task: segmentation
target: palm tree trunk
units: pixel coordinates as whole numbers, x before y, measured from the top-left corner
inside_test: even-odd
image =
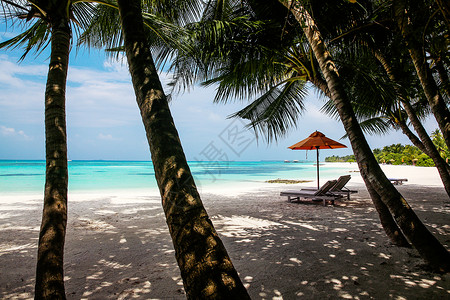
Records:
[[[431,71],[428,66],[420,50],[414,49],[409,48],[410,55],[414,63],[416,70],[417,74],[419,78],[429,104],[434,115],[437,121],[439,127],[444,137],[444,139],[448,147],[450,148],[450,113],[432,75]]]
[[[441,271],[450,271],[450,254],[440,242],[433,236],[419,219],[407,202],[386,177],[376,160],[366,140],[357,120],[350,102],[340,82],[340,78],[330,53],[327,50],[319,31],[312,18],[299,1],[283,1],[279,1],[288,8],[302,26],[304,32],[311,46],[326,80],[334,102],[338,110],[341,120],[348,135],[362,176],[365,182],[371,186],[380,197],[383,202],[388,208],[396,222],[408,240],[418,251],[421,256],[435,269]]]
[[[415,113],[414,109],[408,101],[404,101],[403,105],[413,126],[419,137],[426,149],[426,151],[422,151],[425,153],[432,159],[439,173],[445,189],[450,197],[450,168],[449,166],[442,157],[433,142]]]
[[[433,161],[439,173],[445,189],[448,195],[450,196],[450,169],[448,165],[440,155],[430,137],[423,126],[409,101],[403,97],[402,93],[397,89],[397,94],[415,130],[419,136],[421,142],[417,141],[417,137],[411,132],[405,123],[401,122],[399,125],[401,126],[402,130],[418,148],[430,157]],[[394,73],[386,57],[379,51],[375,50],[375,56],[382,65],[390,79],[393,83],[397,84],[398,82]]]
[[[319,77],[320,76],[317,76],[309,78],[310,82],[324,93],[327,97],[331,99],[331,94],[328,88],[326,81]]]
[[[435,0],[444,19],[444,20],[449,28],[450,28],[450,4],[447,2],[449,1],[441,0]]]
[[[67,216],[67,200],[68,180],[66,130],[65,111],[65,93],[69,56],[71,30],[67,23],[60,26],[54,26],[51,39],[51,55],[48,75],[45,96],[45,122],[46,144],[46,177],[43,214],[39,238],[35,291],[35,299],[65,299],[63,267],[63,261]]]
[[[410,248],[411,246],[410,244],[398,226],[395,220],[392,216],[387,206],[383,202],[379,194],[372,187],[369,182],[366,182],[366,186],[370,195],[375,208],[376,209],[380,219],[380,222],[386,234],[390,240],[393,244],[399,247],[406,247]]]
[[[420,81],[431,109],[435,117],[439,127],[442,133],[447,146],[450,150],[450,112],[444,100],[434,79],[419,42],[414,39],[412,30],[410,23],[411,22],[409,13],[406,8],[405,0],[398,0],[394,2],[395,8],[395,13],[398,26],[404,39],[414,65],[416,70],[417,75]]]
[[[393,244],[400,247],[410,247],[410,245],[406,238],[401,231],[385,204],[382,202],[380,197],[367,181],[366,186],[370,195],[375,208],[376,208],[380,221],[385,233]],[[310,79],[311,83],[321,90],[325,95],[331,99],[331,94],[328,88],[327,84],[323,79],[318,76]]]
[[[448,96],[446,97],[450,97],[450,84],[449,79],[448,70],[443,63],[442,60],[437,60],[435,66],[436,69],[439,75],[440,80],[441,82],[441,86],[440,84],[441,90]]]
[[[141,14],[140,1],[120,0],[118,2],[124,36],[125,46],[130,71],[137,101],[145,128],[155,171],[155,175],[162,199],[162,203],[184,285],[188,299],[249,299],[248,293],[240,280],[223,244],[217,234],[202,203],[184,154],[169,108],[167,100],[162,88],[145,36]]]
[[[404,120],[399,120],[396,124],[400,127],[404,135],[405,134],[413,144],[415,146],[421,151],[426,154],[428,155],[428,151],[424,144],[422,142],[411,130],[406,123],[406,121]]]

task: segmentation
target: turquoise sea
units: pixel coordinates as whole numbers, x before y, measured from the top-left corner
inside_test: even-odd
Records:
[[[282,161],[221,161],[217,162],[191,161],[189,164],[197,185],[205,187],[209,185],[225,186],[233,183],[254,182],[262,182],[272,179],[279,179],[316,180],[316,164],[311,162],[286,163]],[[151,189],[157,188],[152,163],[148,161],[77,161],[69,161],[69,192],[87,191]],[[9,160],[0,160],[0,194],[43,192],[45,179],[45,161],[37,161],[25,160],[21,161]],[[322,179],[338,177],[344,171],[328,165],[320,165],[320,174]]]

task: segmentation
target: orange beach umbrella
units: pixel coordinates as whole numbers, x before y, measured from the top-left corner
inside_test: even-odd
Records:
[[[318,131],[316,131],[307,138],[289,147],[290,149],[295,150],[309,150],[316,149],[317,155],[317,180],[318,190],[320,186],[319,183],[319,149],[329,149],[344,148],[348,147],[344,145],[327,137],[322,133]]]

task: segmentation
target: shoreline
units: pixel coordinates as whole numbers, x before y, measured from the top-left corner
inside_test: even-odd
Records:
[[[298,180],[295,176],[291,178],[275,178],[269,177],[259,180],[246,180],[236,181],[227,179],[205,180],[204,183],[196,181],[197,187],[200,193],[227,195],[232,195],[236,196],[245,193],[261,189],[266,190],[274,188],[279,188],[288,187],[294,189],[308,187],[313,187],[317,185],[315,175],[307,179],[309,182],[298,183],[294,184],[272,183],[268,183],[265,181],[278,179],[287,180]],[[442,187],[443,186],[436,167],[421,167],[405,165],[380,165],[388,178],[406,178],[409,180],[404,184],[411,185]],[[97,196],[107,195],[114,196],[159,196],[159,192],[157,187],[143,187],[141,188],[117,188],[111,189],[103,188],[98,190],[94,189],[85,189],[69,190],[69,198],[79,199],[84,196],[90,197],[90,195]],[[359,173],[357,163],[329,162],[320,165],[335,169],[344,169],[341,175],[345,175],[349,174],[352,176],[348,186],[355,185],[355,184],[364,186],[364,182]],[[43,190],[38,192],[34,191],[4,192],[0,194],[0,204],[6,201],[9,202],[13,198],[19,198],[21,202],[27,198],[43,198]],[[337,179],[337,177],[324,172],[320,174],[320,185],[324,184],[328,180]]]

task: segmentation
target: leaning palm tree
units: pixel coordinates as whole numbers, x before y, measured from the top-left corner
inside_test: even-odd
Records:
[[[357,59],[363,62],[358,65],[365,67],[369,66],[376,72],[374,77],[385,78],[390,81],[392,93],[388,97],[388,101],[373,101],[368,105],[369,100],[372,96],[367,91],[362,97],[351,97],[358,116],[358,107],[368,108],[369,115],[378,112],[389,118],[393,125],[400,128],[410,141],[430,157],[435,164],[448,195],[450,195],[450,169],[448,165],[440,156],[430,137],[421,123],[421,119],[426,117],[431,107],[421,100],[426,98],[416,73],[408,51],[404,49],[402,35],[398,33],[396,21],[391,19],[391,3],[386,1],[385,6],[369,5],[365,4],[362,19],[343,17],[345,26],[340,27],[333,24],[322,27],[335,32],[331,44],[340,49],[334,53],[349,53],[348,57],[336,57],[340,64],[353,64],[355,60],[355,52],[359,53]],[[440,48],[438,37],[445,34],[445,31],[441,33],[442,27],[436,26],[436,18],[432,18],[434,26],[431,34],[427,32],[427,40],[438,45],[435,46],[427,46],[428,52],[433,52],[436,66],[446,60]],[[354,73],[355,66],[352,65],[340,71],[347,77],[349,73]],[[353,80],[347,90],[354,91],[360,80]],[[369,91],[378,84],[367,84],[365,90]],[[382,88],[372,94],[385,94],[386,88]],[[412,132],[407,124],[408,119],[418,136]],[[374,58],[378,63],[372,67]],[[362,46],[362,49],[354,50],[354,49]],[[428,11],[423,11],[426,17]],[[376,131],[381,127],[374,127]],[[335,12],[334,17],[340,14]],[[351,19],[350,23],[345,21]],[[384,123],[374,123],[382,125]]]
[[[39,237],[38,254],[36,274],[35,299],[65,299],[63,267],[63,257],[67,218],[67,189],[68,185],[67,146],[65,111],[65,91],[72,31],[73,16],[78,14],[79,18],[75,25],[85,24],[85,18],[92,7],[84,3],[76,3],[68,0],[64,1],[49,0],[45,1],[12,1],[1,0],[2,7],[6,17],[17,18],[27,21],[25,30],[17,36],[0,44],[0,48],[5,47],[25,46],[24,58],[32,49],[39,51],[51,44],[50,60],[45,93],[45,121],[46,175],[43,214]]]
[[[409,241],[434,268],[446,271],[450,266],[449,254],[445,249],[421,222],[403,198],[387,179],[377,163],[367,143],[359,125],[346,91],[342,84],[342,78],[338,75],[336,67],[331,58],[331,54],[327,51],[319,31],[310,15],[298,1],[291,1],[287,2],[279,1],[285,5],[296,19],[305,33],[312,50],[318,62],[320,71],[327,84],[329,94],[334,102],[351,142],[367,187],[375,204],[375,201],[391,215],[390,219],[398,228],[394,234],[405,235]],[[283,129],[281,119],[282,113],[278,110],[284,108],[279,105],[281,97],[278,96],[287,93],[284,88],[278,91],[274,89],[270,96],[265,94],[260,98],[262,105],[250,105],[249,110],[255,112],[259,116],[265,116],[267,107],[271,115],[279,115],[275,119],[279,129]],[[249,93],[254,91],[250,88],[245,88],[246,84],[252,83],[251,78],[248,82],[242,73],[249,70],[256,71],[250,68],[249,61],[246,57],[241,65],[230,63],[226,67],[230,67],[229,71],[237,73],[238,78],[244,77],[242,91]],[[226,80],[231,77],[226,75],[228,69],[218,68],[225,75],[216,77],[227,85]],[[228,61],[233,61],[228,52],[219,49],[214,50],[220,54],[226,53]],[[275,69],[268,58],[264,67]],[[255,76],[259,80],[263,79],[262,86],[271,79],[265,80],[264,76]],[[258,2],[248,0],[249,5],[258,5]],[[263,56],[262,52],[251,56],[259,58]],[[219,85],[219,96],[224,93]],[[239,45],[236,40],[231,40],[230,43]],[[285,87],[289,87],[291,81],[287,80]],[[290,20],[282,23],[292,24]],[[235,80],[230,83],[239,85]],[[253,41],[250,36],[246,41]],[[445,260],[437,259],[440,255]],[[279,73],[274,73],[275,78]],[[291,97],[290,101],[294,102]]]
[[[427,50],[423,42],[425,38],[427,31],[432,28],[434,19],[438,16],[437,12],[446,11],[441,9],[439,0],[436,7],[430,1],[420,0],[411,1],[407,0],[400,0],[392,3],[395,19],[398,25],[398,28],[404,39],[418,76],[431,109],[434,114],[447,146],[450,147],[450,111],[444,98],[433,76],[432,71],[425,56]],[[443,27],[443,34],[447,36],[445,41],[446,47],[446,56],[448,57],[448,25]],[[432,14],[431,8],[437,10]],[[438,23],[444,23],[438,19]],[[444,18],[449,17],[444,14]]]
[[[351,36],[352,43],[357,40],[367,48],[366,54],[359,54],[359,57],[345,56],[338,57],[340,72],[346,76],[345,84],[347,92],[352,92],[351,100],[358,119],[363,130],[367,133],[384,134],[393,128],[400,129],[412,142],[416,146],[433,160],[438,171],[447,194],[450,195],[450,169],[447,163],[443,160],[422,124],[422,120],[429,115],[429,108],[425,101],[420,100],[424,98],[420,85],[411,66],[408,70],[407,65],[400,54],[393,55],[396,51],[387,45],[383,51],[375,46],[375,43],[365,40],[363,32]],[[331,99],[324,107],[324,111],[334,116],[339,116]],[[350,43],[339,43],[345,48],[342,52],[351,47]],[[408,127],[408,121],[411,123],[417,135]],[[385,53],[391,53],[389,57]],[[349,29],[355,33],[354,29]]]
[[[313,50],[315,56],[319,63],[321,71],[326,79],[328,87],[332,95],[332,99],[336,106],[342,122],[349,138],[363,178],[366,184],[370,185],[380,197],[383,202],[389,209],[403,233],[411,243],[419,252],[422,257],[429,262],[431,266],[437,270],[446,271],[450,271],[450,254],[428,230],[413,211],[401,194],[393,186],[387,178],[376,161],[370,148],[358,123],[351,104],[342,86],[341,80],[331,54],[328,50],[322,38],[319,30],[314,20],[301,2],[297,1],[285,1],[279,0],[295,17],[299,23],[303,24],[302,28]]]
[[[248,294],[239,277],[226,250],[205,210],[184,154],[179,137],[170,112],[167,97],[164,92],[157,72],[150,47],[154,50],[159,49],[162,58],[170,54],[170,43],[175,42],[171,37],[177,29],[173,27],[162,35],[160,29],[152,26],[158,21],[160,26],[165,21],[189,16],[170,13],[181,5],[188,9],[190,5],[197,9],[197,1],[143,1],[144,14],[141,8],[141,1],[118,0],[121,28],[116,28],[117,40],[103,35],[100,27],[92,26],[83,38],[86,42],[110,46],[115,45],[114,49],[124,49],[126,54],[138,105],[146,132],[157,182],[161,195],[162,203],[187,296],[190,299],[249,299]],[[144,23],[142,13],[146,18]],[[168,23],[165,28],[171,27]],[[114,11],[108,11],[113,15]]]

